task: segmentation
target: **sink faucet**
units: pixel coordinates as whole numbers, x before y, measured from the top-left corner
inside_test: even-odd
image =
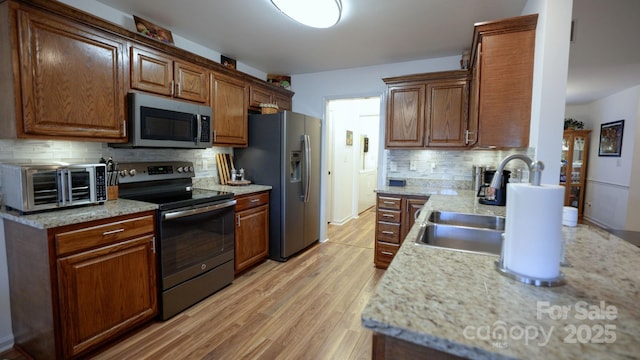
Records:
[[[502,184],[502,175],[505,167],[507,163],[514,159],[519,159],[526,163],[529,168],[529,183],[536,186],[540,186],[541,178],[541,173],[544,168],[544,164],[539,161],[532,161],[528,156],[520,154],[514,154],[509,156],[508,156],[501,161],[493,177],[492,181],[490,185],[490,194],[495,193],[495,189],[500,189]]]

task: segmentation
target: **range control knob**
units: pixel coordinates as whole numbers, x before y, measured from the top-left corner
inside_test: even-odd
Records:
[[[189,166],[188,169],[189,172],[193,172],[194,170],[193,166]]]
[[[184,169],[185,170],[187,170],[182,168],[184,167],[178,167],[177,170],[178,173],[182,173]]]
[[[126,177],[127,175],[127,170],[121,170],[120,169],[119,174],[121,177]]]
[[[136,170],[134,169],[130,169],[128,172],[129,175],[131,176],[135,176],[136,174]]]

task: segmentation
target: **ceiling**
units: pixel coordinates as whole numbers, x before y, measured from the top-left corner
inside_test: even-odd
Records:
[[[97,0],[125,13],[134,14],[169,29],[175,34],[217,51],[242,63],[267,73],[292,75],[449,56],[457,56],[470,46],[474,23],[520,15],[527,0],[342,0],[343,12],[341,22],[329,29],[315,29],[302,26],[279,13],[269,0],[189,0],[185,1],[165,0]],[[574,0],[575,38],[571,45],[567,98],[567,103],[585,103],[640,83],[640,46],[628,46],[637,43],[633,26],[640,22],[640,0]]]

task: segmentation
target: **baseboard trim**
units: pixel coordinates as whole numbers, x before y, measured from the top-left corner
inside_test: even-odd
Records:
[[[14,344],[14,338],[12,334],[10,334],[2,338],[0,338],[0,352],[3,352],[12,349]]]

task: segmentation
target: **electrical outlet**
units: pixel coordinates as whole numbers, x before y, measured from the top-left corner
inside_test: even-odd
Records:
[[[410,160],[410,170],[415,171],[417,170],[417,160]]]
[[[208,170],[208,164],[207,159],[203,159],[202,162],[202,166],[203,170]]]
[[[397,171],[397,165],[395,161],[390,161],[390,171],[394,171],[393,172]]]

